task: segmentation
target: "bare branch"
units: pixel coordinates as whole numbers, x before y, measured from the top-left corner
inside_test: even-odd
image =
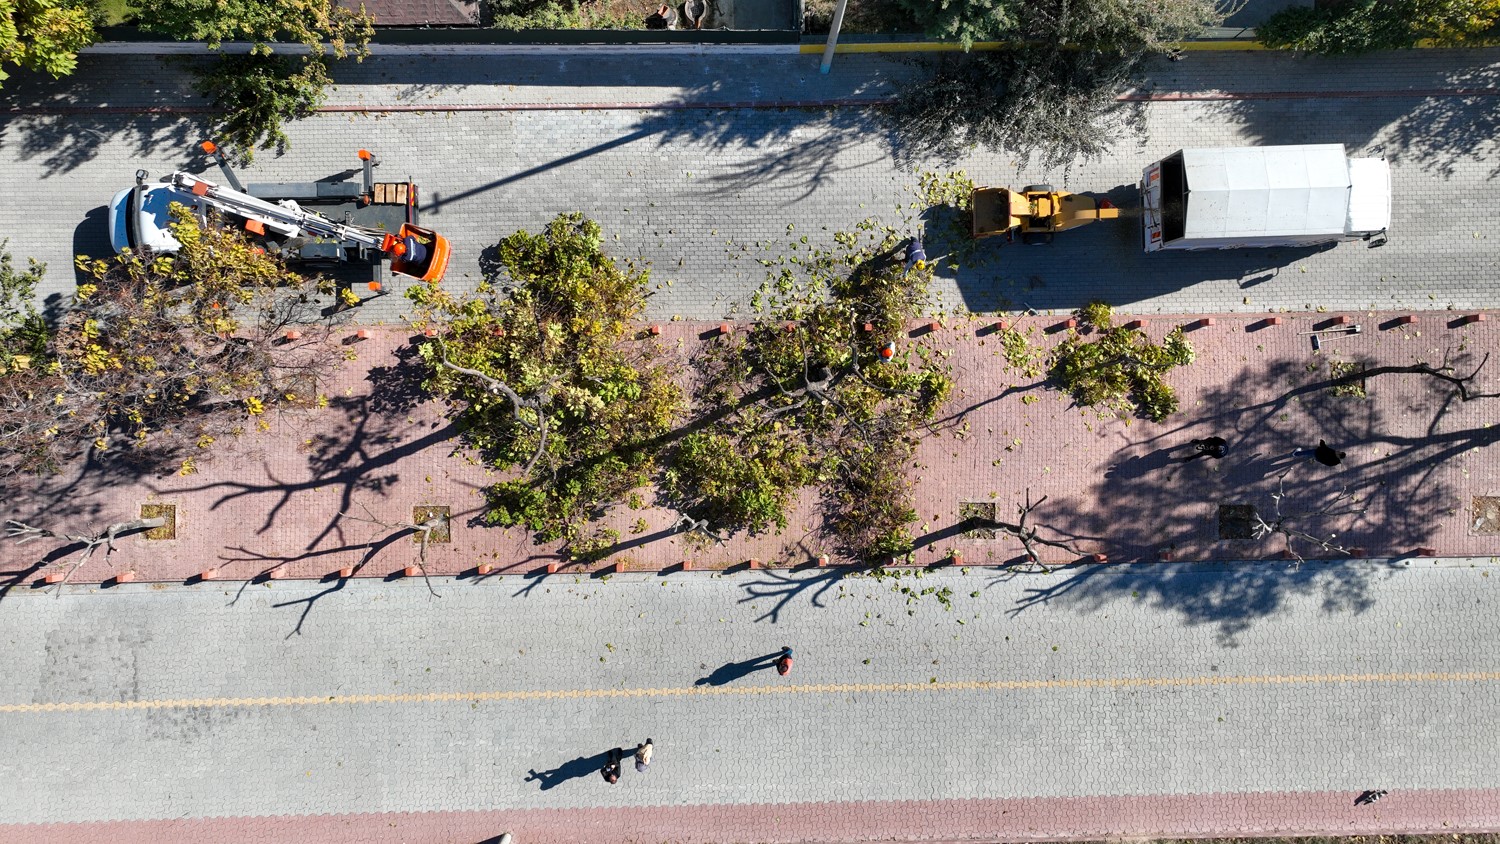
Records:
[[[451,518],[446,514],[438,514],[420,523],[402,521],[388,522],[376,517],[368,507],[361,502],[360,506],[366,513],[365,517],[356,516],[342,510],[339,515],[351,519],[376,525],[377,529],[370,535],[365,544],[369,550],[353,570],[356,572],[372,559],[377,548],[376,537],[394,531],[413,532],[417,536],[419,543],[418,567],[431,594],[435,597],[441,597],[433,586],[425,565],[425,554],[434,531],[448,526]]]
[[[1020,540],[1028,558],[1048,573],[1052,570],[1042,561],[1036,546],[1039,545],[1061,549],[1076,555],[1080,553],[1068,543],[1041,537],[1037,526],[1027,526],[1027,520],[1032,512],[1047,500],[1049,496],[1045,496],[1033,503],[1030,498],[1029,487],[1026,491],[1026,504],[1017,506],[1018,520],[1015,524],[997,520],[977,517],[970,520],[974,525],[1002,531]]]
[[[114,552],[116,539],[122,535],[162,527],[167,523],[165,517],[159,516],[111,524],[91,534],[81,535],[60,534],[53,531],[12,520],[7,520],[7,537],[21,544],[43,538],[63,539],[67,541],[63,547],[82,544],[81,553],[57,584],[58,590],[70,580],[73,575],[91,559],[96,549],[102,544],[105,548],[105,559]]]
[[[1338,533],[1331,533],[1326,537],[1315,534],[1296,524],[1301,521],[1362,513],[1367,507],[1353,503],[1343,506],[1343,502],[1353,502],[1354,498],[1346,486],[1325,506],[1317,510],[1294,512],[1283,512],[1283,506],[1286,501],[1285,481],[1293,468],[1289,467],[1278,476],[1278,490],[1270,496],[1274,504],[1274,517],[1268,520],[1256,509],[1253,539],[1264,539],[1277,533],[1285,537],[1286,549],[1300,565],[1305,559],[1293,540],[1301,540],[1312,543],[1322,550],[1350,554],[1350,549],[1334,541]]]
[[[484,383],[491,394],[504,396],[511,402],[514,419],[520,425],[539,434],[537,446],[523,468],[523,474],[530,474],[545,452],[549,433],[544,406],[550,402],[550,394],[544,393],[532,399],[524,399],[513,389],[502,381],[477,370],[456,365],[447,359],[445,346],[439,341],[438,345],[441,365],[451,370],[477,378]],[[535,412],[537,419],[535,423],[528,421],[522,414],[522,409],[529,409]]]
[[[708,519],[694,519],[686,513],[679,511],[679,519],[672,526],[675,531],[685,527],[684,533],[700,533],[714,540],[719,544],[725,544],[729,539],[708,529],[709,523]]]
[[[1382,366],[1364,370],[1356,370],[1331,379],[1323,384],[1327,387],[1337,387],[1362,381],[1366,379],[1385,374],[1418,374],[1433,377],[1451,384],[1458,390],[1461,400],[1466,402],[1473,400],[1500,397],[1500,393],[1471,392],[1471,383],[1486,365],[1490,357],[1490,353],[1486,353],[1480,363],[1467,375],[1461,376],[1454,374],[1454,367],[1449,364],[1446,355],[1442,365],[1435,367],[1425,362],[1416,364]]]

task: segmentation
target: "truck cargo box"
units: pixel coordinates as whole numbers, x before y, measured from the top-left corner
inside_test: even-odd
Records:
[[[1348,158],[1341,144],[1181,150],[1145,168],[1141,187],[1145,251],[1282,246],[1306,246],[1345,240],[1365,240],[1382,245],[1390,218],[1391,196],[1389,165],[1383,158]]]

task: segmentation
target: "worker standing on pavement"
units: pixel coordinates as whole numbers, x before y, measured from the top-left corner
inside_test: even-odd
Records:
[[[924,268],[926,259],[925,251],[920,236],[913,236],[909,241],[906,248],[906,267],[909,271],[914,268],[919,270]]]

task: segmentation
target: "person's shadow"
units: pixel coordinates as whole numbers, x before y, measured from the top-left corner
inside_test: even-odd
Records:
[[[766,655],[739,662],[727,663],[717,668],[710,674],[697,680],[694,685],[721,686],[742,678],[758,670],[774,667],[776,660],[782,656],[781,650]]]
[[[1173,461],[1173,453],[1179,446],[1158,449],[1146,454],[1132,456],[1109,467],[1106,471],[1106,477],[1112,480],[1132,480],[1169,466]]]
[[[524,781],[539,781],[541,790],[549,790],[567,780],[599,774],[608,760],[609,750],[590,756],[582,756],[566,762],[554,769],[540,772],[530,769]]]

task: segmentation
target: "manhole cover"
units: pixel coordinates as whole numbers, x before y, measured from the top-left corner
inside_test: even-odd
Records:
[[[175,504],[142,504],[140,508],[141,519],[148,519],[160,517],[165,518],[165,524],[160,527],[152,528],[145,531],[144,536],[149,540],[171,540],[176,538],[175,508]]]
[[[1472,533],[1478,535],[1500,535],[1500,497],[1494,496],[1475,496],[1473,500]]]
[[[1256,509],[1254,505],[1220,504],[1218,514],[1219,539],[1253,539],[1255,535]]]
[[[965,537],[971,539],[996,539],[997,531],[991,527],[982,527],[978,525],[991,524],[996,520],[996,506],[994,502],[961,502],[958,513],[961,523],[969,527],[964,532]]]

